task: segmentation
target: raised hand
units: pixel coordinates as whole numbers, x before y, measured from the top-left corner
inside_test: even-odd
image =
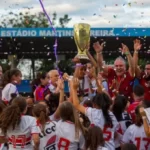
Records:
[[[141,49],[142,45],[140,40],[136,39],[135,41],[134,39],[134,49],[135,51],[139,51]]]
[[[72,62],[76,63],[80,63],[80,60],[77,56],[73,58],[72,61]]]
[[[101,43],[97,42],[93,44],[93,47],[96,53],[98,53],[102,52],[102,51],[104,47],[104,43],[100,44]]]
[[[122,43],[122,48],[119,48],[119,50],[121,50],[123,54],[128,54],[129,53],[129,49],[126,45]]]
[[[57,85],[59,89],[60,90],[64,90],[64,83],[63,79],[58,79]]]
[[[69,75],[66,73],[63,74],[63,79],[65,80],[69,80]]]
[[[77,78],[73,78],[73,79],[69,81],[69,84],[72,89],[78,89],[79,85],[79,79]]]

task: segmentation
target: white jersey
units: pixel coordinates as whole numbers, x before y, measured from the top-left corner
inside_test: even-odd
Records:
[[[123,135],[126,130],[132,123],[132,119],[130,115],[125,111],[125,113],[124,111],[119,119],[118,117],[119,127],[117,131],[118,135],[116,139],[115,137],[115,146],[116,148],[120,147],[121,142],[122,138]]]
[[[81,132],[79,132],[79,138],[76,139],[75,136],[75,127],[74,123],[73,123],[69,121],[63,121],[61,120],[57,123],[56,128],[56,148],[59,150],[78,150],[78,148],[83,149],[84,149],[84,147],[85,141],[83,136]]]
[[[56,122],[49,121],[45,124],[44,133],[42,132],[40,127],[39,125],[40,137],[40,143],[39,150],[55,150],[56,135]]]
[[[132,143],[136,145],[137,146],[137,150],[150,150],[150,138],[147,137],[145,133],[143,125],[140,127],[139,127],[134,124],[130,126],[126,131],[123,136],[122,143]]]
[[[116,118],[112,112],[109,112],[109,114],[112,120],[113,125],[112,129],[111,127],[107,127],[103,124],[105,124],[105,122],[102,110],[101,109],[89,108],[91,107],[87,108],[85,113],[87,117],[88,117],[91,122],[91,124],[93,124],[100,127],[103,131],[104,138],[105,142],[105,146],[110,150],[115,150],[114,138],[114,134],[118,128],[119,126],[118,122],[117,122]]]
[[[126,111],[122,113],[122,117],[118,120],[119,123],[121,128],[120,133],[123,135],[126,130],[132,123],[132,119],[130,115],[126,112]]]
[[[90,95],[91,95],[90,83],[89,79],[87,75],[85,75],[84,78],[85,79],[79,80],[80,86],[79,84],[80,89],[79,87],[77,91],[78,93],[78,97],[81,98],[79,97],[84,98],[82,100],[82,105],[86,99],[87,100],[88,100]]]
[[[13,83],[8,83],[4,88],[2,91],[2,100],[6,102],[7,103],[9,103],[12,98],[11,95],[12,94],[14,93],[18,95],[18,91],[16,85],[12,84]]]
[[[14,130],[10,129],[8,129],[7,134],[9,147],[10,150],[32,150],[33,148],[32,143],[31,145],[32,139],[32,134],[39,134],[39,131],[37,126],[36,119],[34,117],[28,116],[23,116],[21,117],[21,121],[20,123]],[[1,131],[0,129],[0,136],[4,136]]]
[[[48,88],[49,88],[50,92],[55,93],[57,87],[56,87],[52,84],[50,84]]]

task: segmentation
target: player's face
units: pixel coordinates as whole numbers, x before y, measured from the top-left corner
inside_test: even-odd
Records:
[[[12,81],[15,81],[15,83],[20,84],[22,79],[22,74],[20,74],[16,76],[15,75],[12,77]]]
[[[52,83],[56,83],[57,82],[59,78],[59,74],[58,71],[54,71],[56,72],[53,72],[50,79]]]
[[[124,61],[120,60],[116,60],[114,64],[114,68],[117,75],[117,76],[121,76],[125,73],[126,69],[126,67]]]
[[[150,76],[150,64],[149,64],[145,66],[145,74],[148,76]]]
[[[88,63],[86,68],[86,72],[89,76],[90,75],[93,73],[93,68],[92,64]]]
[[[45,86],[48,85],[49,81],[49,75],[47,73],[47,77],[46,75],[45,79],[41,79],[41,84]]]
[[[85,66],[81,66],[79,69],[79,78],[83,78],[85,74],[86,68]]]

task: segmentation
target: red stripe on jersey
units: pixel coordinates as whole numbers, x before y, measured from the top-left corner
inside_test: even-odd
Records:
[[[74,123],[68,120],[66,122],[71,124],[75,124]]]
[[[3,100],[6,105],[10,102],[4,98]]]
[[[20,138],[16,138],[15,141],[15,143],[20,144],[18,143],[22,144],[22,139]],[[25,139],[24,138],[25,142],[30,142],[31,141],[31,137],[26,138]],[[12,138],[7,139],[9,140],[9,142],[13,143],[14,142]]]

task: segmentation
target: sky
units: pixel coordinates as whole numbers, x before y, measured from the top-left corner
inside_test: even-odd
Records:
[[[44,0],[42,1],[51,19],[53,13],[56,12],[60,18],[64,16],[64,14],[68,14],[70,18],[72,18],[67,27],[72,27],[76,23],[87,23],[91,25],[91,27],[145,27],[149,27],[150,23],[150,0]],[[38,12],[42,12],[42,9],[38,0],[1,0],[0,5],[0,14],[4,16],[3,17],[11,11],[14,12],[23,12],[30,11],[31,14],[34,14]],[[32,9],[27,9],[27,8],[31,8]]]

